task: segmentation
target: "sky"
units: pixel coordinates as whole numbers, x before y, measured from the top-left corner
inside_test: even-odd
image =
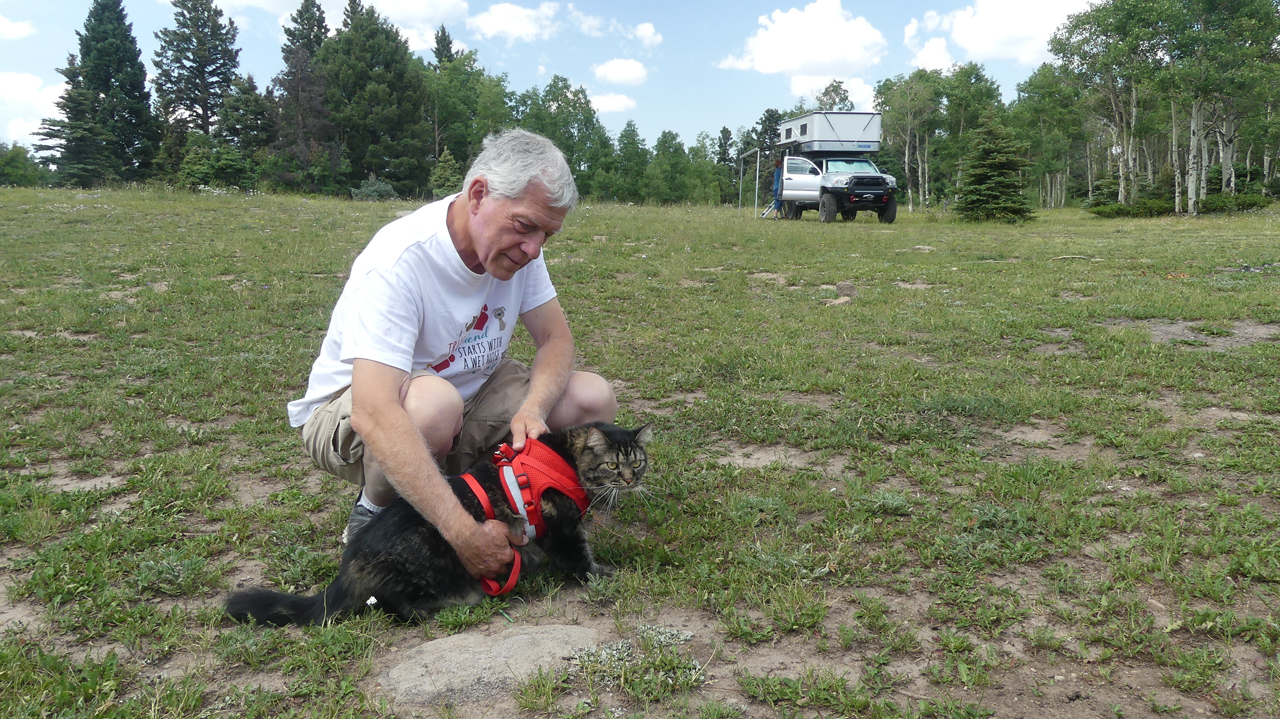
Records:
[[[701,131],[716,135],[722,126],[734,131],[753,125],[766,108],[789,109],[802,97],[810,99],[833,79],[841,79],[859,111],[871,111],[874,86],[882,79],[908,74],[919,67],[944,70],[954,63],[977,61],[1000,86],[1006,102],[1016,98],[1016,86],[1050,56],[1047,41],[1070,14],[1087,10],[1090,0],[938,0],[856,3],[849,0],[700,2],[657,0],[646,2],[499,2],[456,0],[364,0],[399,27],[414,51],[431,60],[434,30],[443,23],[459,48],[477,51],[479,64],[492,74],[507,74],[508,87],[517,93],[546,83],[556,74],[587,90],[602,122],[614,137],[630,119],[651,146],[662,131],[673,130],[689,146]],[[55,116],[63,78],[56,71],[78,47],[77,31],[83,28],[90,0],[0,1],[0,141],[30,145],[42,118]],[[239,29],[240,73],[251,74],[262,88],[281,68],[282,29],[301,0],[214,0]],[[173,26],[173,9],[167,0],[123,0],[150,74],[160,29]],[[330,28],[340,24],[346,0],[320,0]]]

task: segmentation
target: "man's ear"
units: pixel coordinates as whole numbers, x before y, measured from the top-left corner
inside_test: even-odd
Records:
[[[464,190],[470,214],[477,214],[480,202],[488,195],[487,179],[482,176],[476,176]]]

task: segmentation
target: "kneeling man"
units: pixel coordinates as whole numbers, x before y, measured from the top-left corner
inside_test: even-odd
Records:
[[[357,258],[333,314],[304,397],[288,404],[291,425],[303,427],[303,443],[320,468],[363,487],[342,540],[400,495],[442,532],[473,576],[496,577],[512,560],[511,544],[525,544],[524,536],[511,536],[501,521],[476,522],[460,505],[440,471],[456,475],[507,440],[519,451],[527,439],[563,426],[615,419],[617,403],[609,383],[598,375],[573,371],[574,342],[540,252],[544,244],[560,227],[578,199],[573,177],[562,153],[546,138],[517,128],[489,138],[464,179],[462,192],[426,206],[382,228]],[[538,348],[531,368],[505,356],[518,318]]]

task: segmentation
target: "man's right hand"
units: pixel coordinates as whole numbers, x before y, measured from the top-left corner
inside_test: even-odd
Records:
[[[522,546],[528,542],[527,536],[511,532],[505,523],[495,520],[489,520],[483,523],[474,523],[471,530],[457,537],[445,537],[457,553],[465,569],[473,578],[486,577],[493,579],[505,578],[513,559],[513,546]]]

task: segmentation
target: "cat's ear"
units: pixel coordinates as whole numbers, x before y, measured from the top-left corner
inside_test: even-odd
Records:
[[[652,440],[653,434],[651,424],[646,424],[633,432],[634,441],[643,448],[646,445]]]
[[[590,427],[587,434],[586,445],[590,448],[598,453],[608,452],[614,448],[612,443],[602,430],[596,427]]]

